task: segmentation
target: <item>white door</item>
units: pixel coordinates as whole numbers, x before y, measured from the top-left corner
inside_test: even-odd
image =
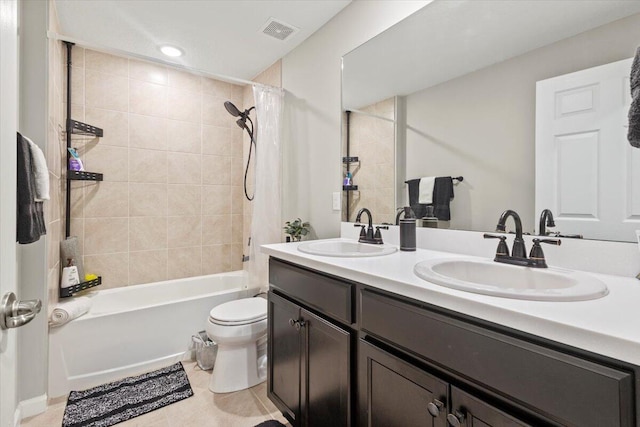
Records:
[[[17,55],[17,0],[0,0],[0,299],[8,292],[16,292],[16,139],[18,102],[17,95],[18,82],[17,77],[18,60]],[[17,342],[17,329],[0,329],[0,427],[14,426],[17,403]]]
[[[537,82],[536,107],[536,216],[544,209],[552,209],[556,222],[555,230],[567,234],[581,234],[586,238],[623,241],[635,241],[635,230],[640,228],[640,150],[630,146],[627,140],[627,115],[630,103],[629,78],[632,60],[628,59]]]

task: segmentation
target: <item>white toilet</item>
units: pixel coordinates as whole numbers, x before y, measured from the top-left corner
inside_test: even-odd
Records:
[[[267,303],[266,299],[259,297],[241,299],[221,304],[212,309],[206,326],[206,330],[208,337],[219,345],[214,368],[208,388],[215,393],[227,393],[249,388],[266,380],[266,345],[267,323]]]

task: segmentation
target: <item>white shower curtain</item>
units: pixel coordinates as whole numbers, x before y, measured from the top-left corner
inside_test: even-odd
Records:
[[[265,292],[268,287],[268,257],[260,252],[260,245],[281,242],[282,230],[281,206],[282,168],[281,161],[282,117],[284,93],[282,89],[254,84],[253,89],[257,118],[255,178],[255,195],[252,203],[251,242],[249,250],[250,258],[246,267],[249,273],[249,282],[250,288],[259,288]]]

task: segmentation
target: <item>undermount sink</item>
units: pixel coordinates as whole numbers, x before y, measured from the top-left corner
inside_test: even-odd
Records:
[[[298,250],[302,252],[314,255],[337,257],[370,257],[386,255],[396,252],[397,248],[393,246],[369,244],[340,240],[333,240],[331,241],[314,241],[302,243],[298,246]]]
[[[580,301],[600,298],[608,294],[608,290],[605,284],[597,278],[586,273],[553,267],[547,268],[533,268],[502,264],[489,260],[455,259],[439,259],[420,262],[414,266],[414,272],[419,278],[435,284],[459,290],[475,293],[516,299],[546,301]]]

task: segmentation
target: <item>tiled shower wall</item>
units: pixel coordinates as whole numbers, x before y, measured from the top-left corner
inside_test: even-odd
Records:
[[[104,182],[74,182],[72,186],[71,234],[79,237],[86,272],[102,275],[103,289],[242,269],[243,203],[243,149],[242,132],[222,104],[228,99],[242,109],[243,90],[241,86],[199,76],[172,68],[74,47],[72,74],[72,118],[104,129],[104,138],[73,137],[73,144],[78,150],[87,171],[104,173]]]
[[[395,128],[393,120],[395,119],[395,98],[390,98],[360,109],[367,114],[355,112],[350,113],[350,156],[358,156],[360,161],[360,165],[351,165],[351,171],[353,175],[353,184],[358,186],[358,191],[349,191],[349,215],[346,219],[346,210],[343,208],[343,218],[353,223],[358,210],[365,207],[372,211],[374,223],[395,223]],[[346,155],[346,141],[343,137],[343,155]],[[346,192],[343,191],[343,207],[346,207]],[[343,179],[347,168],[343,167]]]

